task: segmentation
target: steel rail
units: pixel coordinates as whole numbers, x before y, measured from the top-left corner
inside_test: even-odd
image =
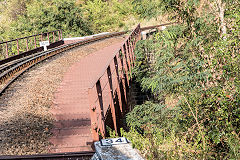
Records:
[[[69,159],[73,160],[76,159],[89,158],[89,159],[93,156],[95,152],[91,151],[86,151],[88,152],[72,152],[64,153],[48,154],[44,154],[28,155],[20,155],[22,156],[12,155],[0,156],[0,159],[3,160],[20,160],[24,159],[29,160],[41,159],[54,160],[60,160],[65,159],[63,160]]]
[[[9,62],[5,63],[1,65],[0,66],[0,74],[4,72],[6,70],[10,68],[18,63],[22,62],[23,61],[31,58],[35,56],[40,55],[38,54],[42,52],[37,52],[39,53],[36,53],[22,57],[22,58],[15,59]]]

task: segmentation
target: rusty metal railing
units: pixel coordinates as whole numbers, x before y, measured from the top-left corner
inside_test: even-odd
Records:
[[[163,26],[167,26],[177,24],[177,22],[171,22],[169,23],[161,24],[159,25],[149,26],[141,28],[141,31],[143,31],[151,29],[155,29]]]
[[[115,131],[117,132],[118,127],[117,124],[116,111],[117,103],[120,110],[121,114],[124,114],[123,101],[127,102],[127,96],[126,94],[127,90],[127,86],[129,86],[129,82],[130,78],[129,74],[131,70],[134,65],[135,57],[133,52],[137,41],[140,40],[140,36],[141,28],[140,30],[140,23],[131,33],[125,40],[123,44],[119,48],[117,52],[113,54],[112,58],[110,60],[102,71],[99,77],[92,81],[88,91],[89,95],[89,99],[91,119],[91,127],[93,139],[94,141],[98,141],[102,137],[104,138],[106,134],[105,122],[107,114],[107,112],[111,111]]]
[[[3,42],[0,42],[0,60],[3,59],[8,58],[15,55],[40,47],[39,42],[42,41],[49,41],[50,43],[50,44],[55,42],[58,41],[62,40],[62,30],[56,30],[54,31],[43,33],[38,34],[25,37],[15,39]]]

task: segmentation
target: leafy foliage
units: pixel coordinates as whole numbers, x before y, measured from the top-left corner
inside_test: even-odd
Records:
[[[63,29],[63,33],[66,35],[71,36],[76,35],[74,36],[79,36],[83,35],[90,34],[92,33],[89,27],[87,21],[83,20],[82,13],[81,9],[75,6],[75,2],[71,0],[71,1],[67,0],[63,1],[61,0],[43,1],[39,0],[41,1],[35,1],[27,6],[27,10],[25,15],[19,17],[18,21],[17,21],[12,25],[20,32],[25,33],[26,31],[31,33],[38,32],[45,32],[58,29]]]
[[[129,16],[132,12],[132,6],[126,1],[118,2],[117,0],[107,1],[98,0],[95,0],[91,1],[87,1],[85,5],[83,5],[83,7],[85,11],[85,19],[90,22],[92,22],[91,25],[95,32],[99,32],[115,30],[124,26],[124,20],[128,18],[128,14]]]
[[[158,3],[161,1],[152,0],[148,1],[150,0],[135,0],[131,3],[133,3],[135,12],[139,15],[140,15],[141,18],[149,18],[157,16],[161,10],[160,11],[159,6],[161,6],[161,3]]]
[[[202,8],[201,12],[196,9],[202,4],[198,1],[191,0],[186,2],[178,1],[160,1],[164,4],[173,3],[174,5],[167,6],[163,9],[171,12],[173,16],[181,23],[167,28],[167,29],[156,34],[152,40],[139,41],[135,53],[137,57],[137,64],[134,70],[134,74],[138,82],[140,82],[143,90],[147,90],[152,92],[160,103],[148,102],[139,106],[135,106],[134,110],[127,115],[129,127],[133,129],[128,133],[123,133],[128,137],[136,144],[135,146],[142,150],[148,159],[162,159],[160,158],[172,159],[240,159],[240,137],[239,133],[240,117],[239,70],[240,66],[239,43],[239,7],[237,0],[233,3],[226,4],[227,12],[225,19],[231,22],[228,26],[228,30],[227,35],[223,35],[219,32],[220,24],[216,19],[216,14],[212,12],[208,5]],[[144,149],[136,138],[131,134],[136,134],[136,130],[141,136],[141,141],[147,139],[151,142],[143,145],[149,149]],[[173,97],[179,101],[170,107],[168,97]],[[149,54],[153,54],[155,58],[150,64],[149,58]]]
[[[100,0],[89,0],[85,1],[71,0],[62,0],[64,1],[56,0],[45,1],[43,0],[29,0],[31,1],[23,0],[24,1],[16,0],[10,0],[1,2],[0,11],[0,39],[4,41],[11,39],[14,39],[18,37],[25,36],[39,32],[43,32],[50,31],[58,29],[62,29],[65,36],[82,36],[100,32],[113,31],[119,30],[119,28],[124,28],[130,19],[134,19],[137,18],[133,9],[132,0],[129,0],[120,2],[117,0],[106,1]]]

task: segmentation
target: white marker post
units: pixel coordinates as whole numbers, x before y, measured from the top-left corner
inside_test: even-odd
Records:
[[[161,30],[165,30],[166,28],[166,26],[162,26]]]
[[[127,144],[128,142],[128,140],[124,137],[120,137],[118,138],[106,139],[102,139],[100,142],[102,146],[117,145],[123,144]]]
[[[44,47],[44,51],[47,51],[47,46],[51,45],[50,44],[49,41],[41,41],[40,43],[40,47],[44,46],[42,47]]]
[[[119,159],[124,160],[144,160],[135,148],[134,150],[131,143],[124,137],[120,137],[118,138],[106,139],[102,139],[99,141],[94,143],[95,149],[95,153],[92,159],[96,159],[111,160],[115,160]]]

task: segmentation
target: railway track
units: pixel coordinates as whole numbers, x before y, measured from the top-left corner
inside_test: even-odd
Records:
[[[55,55],[79,46],[83,45],[108,38],[122,35],[128,32],[129,31],[124,31],[122,32],[110,33],[98,36],[84,40],[69,44],[51,49],[47,51],[39,52],[41,53],[36,53],[22,57],[13,60],[8,62],[9,61],[3,62],[6,60],[1,60],[0,63],[0,97],[2,94],[9,85],[20,75],[28,69],[40,62]],[[175,24],[173,23],[168,23],[164,24],[152,26],[141,28],[141,31],[158,28],[158,27],[170,25]]]
[[[111,33],[104,35],[97,36],[89,39],[84,40],[69,44],[58,47],[51,49],[50,50],[32,54],[6,63],[1,64],[0,67],[0,96],[1,96],[8,86],[23,73],[35,65],[53,56],[63,52],[77,47],[83,45],[102,40],[107,38],[119,36],[124,34],[128,32],[117,32],[115,33]]]
[[[51,49],[47,51],[36,53],[8,61],[2,60],[0,62],[0,97],[2,94],[11,83],[18,77],[27,70],[36,64],[53,56],[63,52],[74,48],[79,46],[91,43],[96,41],[101,40],[108,38],[122,35],[127,33],[129,31],[124,31],[122,32],[110,33],[98,36],[84,40],[69,44]],[[170,25],[175,24],[173,23],[168,23],[164,24],[152,26],[141,28],[141,31],[158,28],[158,27]]]

